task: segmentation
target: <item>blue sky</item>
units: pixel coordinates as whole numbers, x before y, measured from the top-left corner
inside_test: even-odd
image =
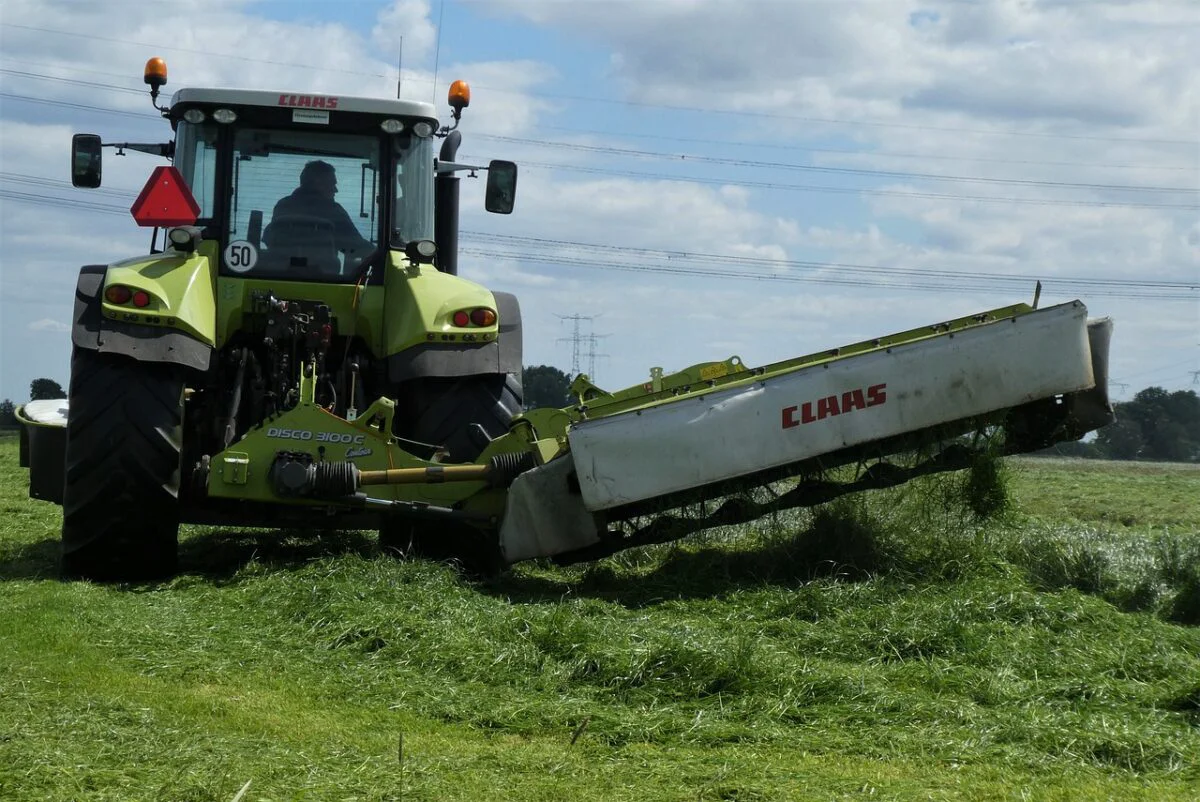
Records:
[[[1190,2],[792,2],[705,0],[473,0],[319,3],[171,0],[149,6],[9,0],[0,26],[0,396],[23,400],[32,377],[67,380],[71,294],[78,265],[144,253],[148,237],[123,213],[157,161],[149,157],[106,158],[104,189],[89,192],[64,186],[71,131],[155,142],[168,134],[142,93],[141,66],[153,54],[168,59],[171,91],[184,86],[232,86],[393,96],[396,50],[404,35],[404,96],[444,104],[445,89],[455,77],[471,81],[474,99],[462,122],[466,158],[512,158],[522,165],[516,212],[508,218],[483,214],[480,181],[465,186],[462,273],[522,299],[527,363],[571,368],[570,315],[584,315],[596,336],[595,379],[614,388],[642,381],[652,365],[672,369],[736,354],[756,365],[1030,298],[1035,277],[1047,281],[1043,304],[1081,298],[1094,314],[1115,317],[1113,394],[1123,398],[1149,384],[1189,388],[1200,363],[1200,90],[1193,56],[1200,44],[1200,7]]]

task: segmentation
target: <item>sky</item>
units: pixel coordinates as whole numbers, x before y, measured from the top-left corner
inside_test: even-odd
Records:
[[[161,0],[155,3],[6,0],[0,6],[0,397],[23,401],[34,377],[68,381],[73,290],[79,267],[146,253],[149,237],[127,210],[159,158],[106,152],[102,189],[72,189],[68,170],[71,133],[100,133],[106,141],[166,141],[171,131],[150,106],[141,75],[147,57],[162,56],[170,68],[167,94],[186,86],[253,88],[380,97],[432,101],[447,120],[446,89],[457,78],[472,84],[472,103],[463,116],[460,161],[514,160],[521,166],[515,210],[509,217],[484,213],[482,180],[464,180],[460,274],[522,299],[525,363],[583,370],[608,390],[644,382],[655,365],[671,370],[737,355],[752,367],[1030,299],[1041,279],[1043,305],[1081,299],[1093,316],[1114,319],[1110,391],[1120,400],[1151,384],[1172,390],[1200,387],[1200,5],[1192,0],[774,0],[419,0],[320,2],[228,0]]]

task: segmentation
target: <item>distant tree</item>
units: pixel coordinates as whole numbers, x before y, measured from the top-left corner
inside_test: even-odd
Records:
[[[1121,417],[1121,412],[1117,411],[1118,418],[1116,422],[1099,430],[1097,434],[1096,443],[1098,449],[1108,458],[1119,460],[1133,460],[1138,458],[1144,446],[1140,424],[1136,422]]]
[[[16,425],[15,410],[15,403],[8,399],[0,400],[0,427],[10,427]]]
[[[1137,393],[1131,401],[1115,404],[1117,422],[1100,430],[1097,435],[1097,446],[1113,459],[1139,459],[1173,461],[1200,461],[1200,398],[1194,390],[1169,392],[1160,387],[1149,387]]]
[[[38,378],[31,381],[30,392],[30,396],[31,400],[43,400],[67,398],[66,394],[62,387],[54,380],[47,378]]]
[[[525,366],[523,373],[524,402],[527,409],[540,408],[560,408],[571,404],[571,398],[569,393],[570,377],[562,371],[552,366]]]

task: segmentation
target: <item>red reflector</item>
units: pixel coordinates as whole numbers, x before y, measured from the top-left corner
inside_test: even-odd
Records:
[[[132,294],[128,287],[120,285],[112,285],[105,290],[105,299],[109,302],[115,304],[124,304],[128,302]]]
[[[496,321],[496,314],[493,310],[486,308],[479,308],[472,311],[470,316],[473,323],[477,326],[485,327],[493,325]]]
[[[132,294],[132,301],[134,306],[141,308],[143,308],[149,305],[151,298],[145,291],[138,290]]]
[[[467,312],[463,310],[461,310],[454,313],[453,318],[453,324],[457,327],[464,328],[468,326],[470,322],[470,318]]]
[[[200,209],[178,170],[172,166],[160,166],[154,170],[131,209],[131,213],[139,226],[177,226],[194,224],[200,213]]]

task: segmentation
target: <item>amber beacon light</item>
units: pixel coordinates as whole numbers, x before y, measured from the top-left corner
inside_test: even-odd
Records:
[[[165,60],[160,57],[152,57],[146,63],[144,73],[144,82],[150,86],[151,101],[155,108],[165,113],[165,109],[158,106],[156,101],[161,87],[167,83],[167,66]]]
[[[165,60],[160,57],[153,57],[146,62],[144,73],[144,82],[152,87],[154,91],[167,83],[167,66]]]
[[[448,101],[450,106],[460,113],[462,109],[469,106],[470,100],[470,88],[467,82],[462,80],[456,80],[451,84],[448,95]]]

